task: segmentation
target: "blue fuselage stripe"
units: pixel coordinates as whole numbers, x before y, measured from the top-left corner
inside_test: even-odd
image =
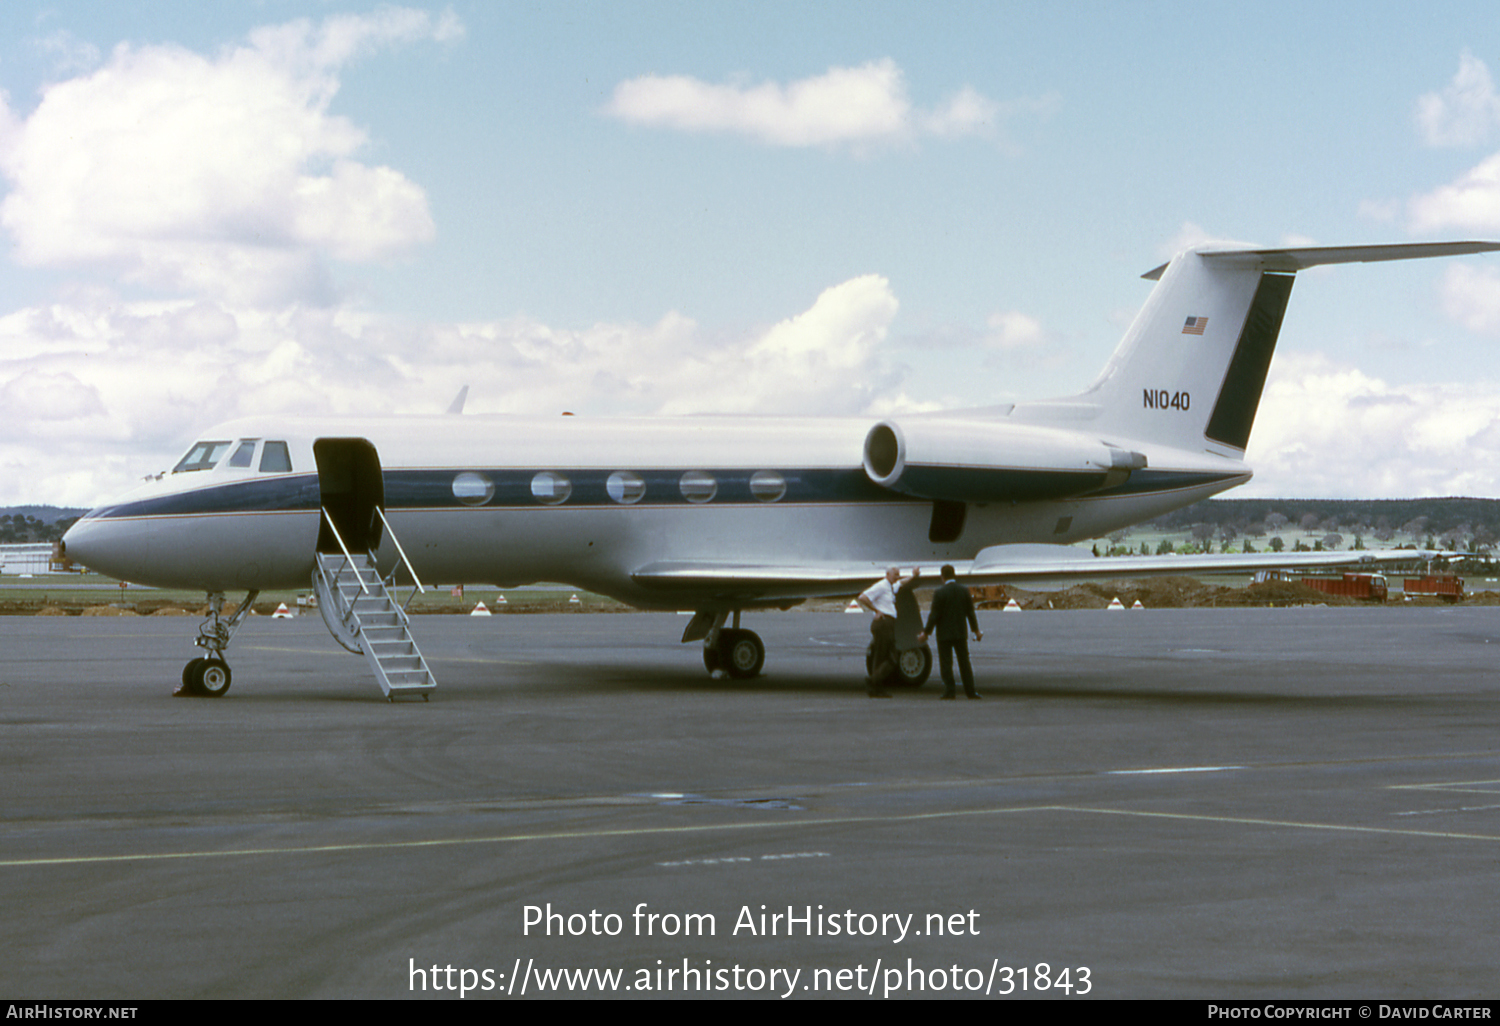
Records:
[[[88,513],[87,520],[271,512],[315,512],[322,502],[317,474],[285,474],[232,482],[100,507]],[[382,472],[386,509],[544,508],[531,488],[538,469],[448,469],[393,469]],[[713,498],[701,505],[908,503],[920,500],[877,486],[858,467],[843,469],[790,469],[777,471],[785,482],[785,492],[773,500],[756,496],[750,485],[755,469],[703,469],[717,484]],[[1230,473],[1135,471],[1127,482],[1086,496],[1092,498],[1147,494],[1206,485],[1237,476]],[[558,470],[554,472],[567,478],[572,490],[560,507],[613,507],[623,505],[609,495],[610,469]],[[645,483],[643,497],[632,506],[692,506],[681,487],[684,470],[633,470]],[[988,501],[1025,500],[1048,490],[1037,481],[1039,472],[994,470],[983,493]],[[453,485],[459,474],[479,475],[495,489],[483,502],[459,500]],[[1075,475],[1059,473],[1057,477],[1075,481]],[[1006,488],[1006,475],[1017,475]]]

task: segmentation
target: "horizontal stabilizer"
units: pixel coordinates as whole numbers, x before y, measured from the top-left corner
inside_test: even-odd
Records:
[[[1230,248],[1222,249],[1203,248],[1196,251],[1203,257],[1212,261],[1258,267],[1265,271],[1293,272],[1320,265],[1430,258],[1500,251],[1500,243],[1480,241],[1460,241],[1456,242],[1387,244],[1356,246],[1249,249]],[[1148,280],[1158,280],[1168,265],[1163,264],[1141,276]]]

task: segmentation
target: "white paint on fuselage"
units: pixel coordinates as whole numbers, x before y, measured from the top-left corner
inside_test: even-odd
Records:
[[[312,445],[319,438],[362,438],[374,445],[386,475],[407,470],[548,470],[564,473],[623,470],[685,471],[706,469],[858,471],[871,419],[791,418],[547,418],[449,415],[405,418],[253,418],[222,424],[200,434],[200,439],[275,439],[289,442],[294,472],[278,476],[231,468],[163,475],[80,520],[65,539],[70,556],[102,572],[139,583],[213,591],[306,587],[312,570],[319,518],[316,510],[240,512],[231,508],[208,514],[107,515],[110,508],[198,491],[317,474]],[[694,595],[646,590],[630,574],[652,562],[680,560],[786,566],[869,562],[874,577],[885,565],[966,561],[988,546],[1028,542],[1068,543],[1101,535],[1197,501],[1247,480],[1250,471],[1238,460],[1110,438],[1109,443],[1146,452],[1151,469],[1229,475],[1211,483],[1171,491],[1032,502],[970,504],[961,537],[949,544],[928,541],[932,502],[896,496],[879,502],[725,502],[622,505],[492,506],[387,509],[388,519],[417,572],[428,583],[516,584],[539,580],[559,581],[643,606],[679,607]],[[384,569],[395,565],[395,546],[383,542],[378,553]],[[790,598],[817,593],[806,587]]]

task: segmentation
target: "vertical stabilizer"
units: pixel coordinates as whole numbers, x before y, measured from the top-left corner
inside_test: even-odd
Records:
[[[1172,260],[1102,373],[1082,397],[1102,405],[1101,419],[1122,436],[1200,451],[1208,442],[1244,451],[1294,280],[1293,274],[1266,270],[1256,264],[1215,261],[1199,251],[1189,251]]]
[[[1159,282],[1097,380],[1076,399],[1097,408],[1096,425],[1126,439],[1153,442],[1188,450],[1242,454],[1247,445],[1297,270],[1324,264],[1383,261],[1500,251],[1500,243],[1453,242],[1341,247],[1262,249],[1204,246],[1185,252],[1144,276]],[[1019,419],[1046,421],[1048,404],[1037,404],[1033,409],[1017,408]]]

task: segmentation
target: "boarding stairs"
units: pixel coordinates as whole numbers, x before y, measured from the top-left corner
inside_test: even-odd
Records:
[[[394,570],[388,580],[381,577],[373,553],[350,554],[339,539],[340,553],[318,553],[313,579],[321,614],[331,633],[345,648],[365,655],[388,702],[400,697],[421,696],[424,700],[436,688],[436,680],[412,636],[408,613],[395,599]],[[413,593],[422,588],[419,580]]]

